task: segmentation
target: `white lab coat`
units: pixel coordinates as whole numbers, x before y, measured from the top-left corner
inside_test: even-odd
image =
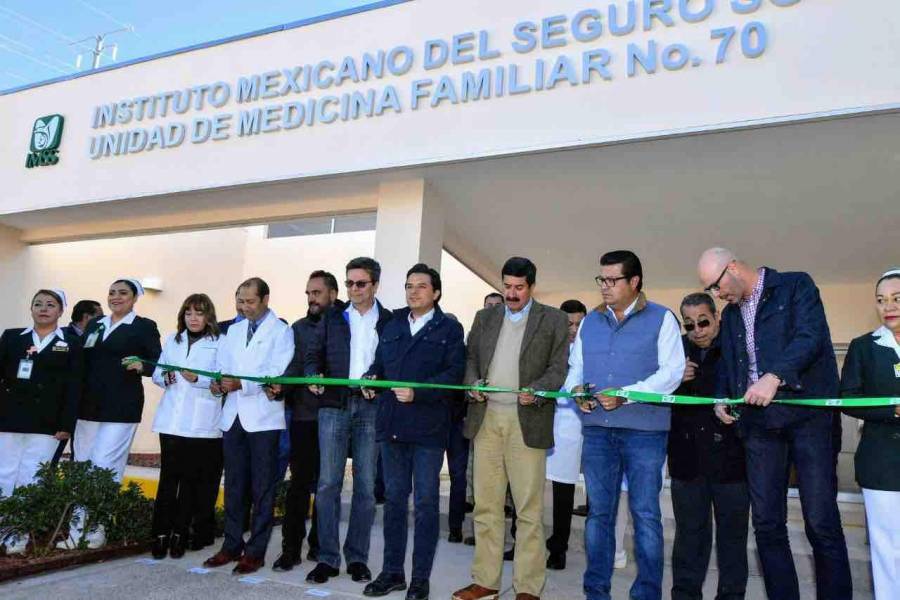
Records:
[[[579,409],[572,398],[559,398],[557,402],[554,418],[553,432],[554,438],[554,447],[548,450],[546,469],[546,475],[547,479],[561,483],[578,484],[581,468],[581,459],[583,440],[581,419],[579,415]]]
[[[153,432],[193,438],[219,438],[222,434],[219,428],[222,411],[221,399],[213,396],[209,389],[211,379],[200,375],[195,383],[191,383],[176,371],[174,384],[166,385],[164,370],[157,366],[152,376],[153,382],[165,390],[157,410],[153,424]],[[176,335],[171,335],[165,340],[159,362],[182,367],[188,367],[206,371],[215,371],[217,367],[218,340],[207,337],[198,340],[189,346],[186,332],[181,335],[181,342],[176,341]]]
[[[225,374],[261,376],[282,376],[294,354],[294,337],[291,327],[279,320],[272,310],[259,326],[250,343],[246,342],[249,323],[246,319],[229,327],[227,335],[221,338],[217,358],[217,370]],[[242,388],[228,394],[223,408],[220,429],[228,432],[238,415],[244,429],[248,432],[286,429],[284,401],[270,401],[265,394],[261,384],[242,379]]]

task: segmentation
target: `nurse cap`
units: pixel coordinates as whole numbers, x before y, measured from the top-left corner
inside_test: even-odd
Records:
[[[116,281],[125,281],[131,283],[135,287],[136,291],[136,296],[139,297],[144,295],[144,289],[140,281],[135,278],[121,277],[116,279]]]

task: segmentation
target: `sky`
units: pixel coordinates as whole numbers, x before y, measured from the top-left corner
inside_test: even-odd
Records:
[[[90,69],[95,35],[133,27],[133,31],[110,33],[105,39],[106,44],[118,44],[116,63],[186,46],[372,3],[375,0],[266,0],[260,3],[240,0],[0,0],[0,91]],[[83,54],[81,69],[75,69],[78,54]],[[112,59],[107,56],[101,59],[101,65],[111,65]]]

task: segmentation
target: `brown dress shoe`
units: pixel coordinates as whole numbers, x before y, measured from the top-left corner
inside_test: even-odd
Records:
[[[537,596],[527,593],[517,593],[515,599],[518,600],[539,600],[541,599]]]
[[[261,558],[254,558],[244,554],[233,569],[233,574],[244,575],[253,573],[259,570],[264,564],[264,560]]]
[[[497,600],[499,596],[499,591],[497,590],[485,588],[477,584],[472,584],[453,593],[452,600]]]
[[[224,550],[221,550],[213,556],[206,560],[203,564],[204,567],[211,568],[216,568],[237,560],[240,557],[232,555]]]

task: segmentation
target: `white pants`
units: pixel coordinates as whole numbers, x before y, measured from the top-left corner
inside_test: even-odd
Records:
[[[59,442],[52,435],[0,432],[0,495],[10,496],[16,487],[27,485],[33,482],[40,463],[51,461]]]
[[[129,451],[138,425],[137,423],[119,423],[90,421],[79,419],[76,425],[73,444],[74,459],[78,461],[85,461],[89,460],[96,466],[114,470],[116,481],[121,482],[126,468]]]
[[[900,600],[900,510],[900,492],[873,490],[863,488],[863,492],[869,536],[871,559],[876,600]]]

